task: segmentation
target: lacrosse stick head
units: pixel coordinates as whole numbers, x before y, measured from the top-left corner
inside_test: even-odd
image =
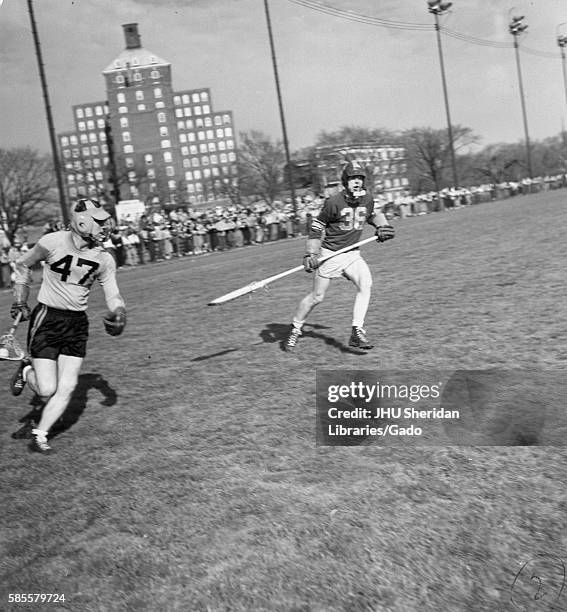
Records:
[[[25,353],[21,346],[12,333],[8,333],[0,336],[0,360],[18,361],[24,358]]]

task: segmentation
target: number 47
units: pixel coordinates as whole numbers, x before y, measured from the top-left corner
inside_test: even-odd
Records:
[[[61,275],[61,281],[65,283],[71,274],[73,263],[73,256],[69,254],[59,260],[52,263],[49,267],[52,271]],[[99,263],[78,257],[76,265],[79,267],[89,267],[88,271],[82,276],[78,282],[81,285],[85,284],[90,276],[99,268]]]

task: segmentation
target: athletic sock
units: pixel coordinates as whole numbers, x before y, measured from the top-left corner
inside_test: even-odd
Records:
[[[302,327],[305,321],[301,321],[295,318],[293,318],[293,322],[292,323],[294,328],[298,329],[300,332],[302,329]]]
[[[27,375],[28,373],[32,368],[33,370],[32,365],[25,365],[22,371],[22,377],[25,383],[26,381],[27,383]]]

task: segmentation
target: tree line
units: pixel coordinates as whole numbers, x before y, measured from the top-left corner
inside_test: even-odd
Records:
[[[317,172],[317,148],[366,143],[382,144],[405,148],[404,161],[411,194],[434,191],[453,186],[452,161],[450,144],[446,129],[415,128],[396,133],[382,128],[367,128],[356,126],[346,126],[334,131],[319,133],[313,146],[292,152],[291,169],[287,165],[283,142],[256,130],[240,133],[238,148],[238,180],[216,180],[207,192],[217,198],[226,198],[235,203],[240,203],[249,198],[261,198],[270,203],[289,194],[290,176],[296,189],[309,189],[320,194],[324,187]],[[0,150],[0,224],[11,241],[23,226],[42,224],[59,217],[55,175],[51,156],[27,147]],[[519,181],[528,175],[524,142],[480,145],[480,138],[468,127],[457,125],[452,127],[453,143],[460,186]],[[567,137],[564,132],[543,140],[531,142],[532,175],[539,176],[563,174],[567,172]],[[184,194],[178,194],[177,205],[184,204]]]

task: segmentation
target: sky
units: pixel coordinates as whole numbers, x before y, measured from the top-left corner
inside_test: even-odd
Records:
[[[122,24],[137,23],[143,46],[172,64],[174,90],[210,87],[214,111],[232,110],[237,133],[257,130],[281,141],[282,129],[263,0],[34,0],[34,8],[56,132],[73,130],[71,105],[106,99],[102,71],[125,47]],[[318,135],[348,126],[402,130],[417,127],[446,128],[447,124],[434,19],[423,0],[310,0],[311,8],[290,0],[268,0],[289,145],[292,152],[314,144]],[[558,34],[567,35],[567,1],[563,0],[456,0],[439,23],[458,36],[441,35],[452,125],[469,126],[483,145],[523,141],[524,133],[516,58],[508,25],[511,16],[521,14],[530,28],[520,40],[520,61],[530,140],[535,141],[559,134],[567,123],[564,66],[557,41]],[[50,150],[46,118],[27,5],[23,0],[0,0],[0,149],[27,146],[46,152]],[[377,19],[394,21],[410,27],[396,28],[378,26]],[[356,21],[344,17],[349,11]]]

